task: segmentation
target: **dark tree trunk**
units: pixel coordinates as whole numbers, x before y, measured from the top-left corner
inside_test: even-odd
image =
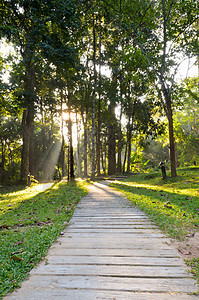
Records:
[[[96,150],[95,143],[95,100],[97,85],[97,80],[96,61],[96,23],[95,16],[94,12],[93,1],[91,1],[93,13],[92,14],[93,21],[92,19],[93,27],[93,64],[94,80],[94,84],[92,96],[92,146],[91,171],[91,178],[95,178],[95,154]]]
[[[82,176],[81,167],[81,163],[80,148],[80,141],[79,126],[79,121],[78,123],[77,112],[76,114],[76,118],[77,134],[77,146],[76,155],[77,161],[78,175],[81,179]]]
[[[100,159],[101,141],[101,35],[100,33],[99,40],[99,88],[98,95],[99,93],[98,102],[98,118],[97,131],[97,135],[96,152],[96,156],[97,172],[97,176],[101,175],[100,174]]]
[[[115,150],[116,146],[115,129],[115,125],[113,124],[114,125],[109,125],[108,132],[108,175],[112,175],[116,173],[116,152]]]
[[[125,173],[126,169],[126,163],[127,153],[128,143],[126,142],[125,152],[124,156],[123,165],[123,173]],[[128,134],[128,133],[127,132],[127,134]]]
[[[41,131],[42,129],[42,148],[43,152],[45,152],[47,148],[46,134],[45,130],[44,117],[43,104],[43,100],[41,97],[40,106],[40,111],[41,117],[42,127]]]
[[[88,145],[88,137],[87,120],[88,108],[86,108],[86,114],[84,118],[84,114],[82,111],[81,113],[84,129],[84,160],[83,158],[84,164],[84,177],[87,178],[88,176],[88,149],[87,151]]]
[[[23,140],[21,158],[21,181],[22,183],[26,183],[27,182],[27,178],[29,171],[29,162],[30,144],[30,136],[27,120],[28,109],[26,109],[25,111],[24,109],[22,120],[22,132]]]
[[[128,131],[127,140],[128,149],[127,156],[127,173],[131,172],[130,171],[131,161],[131,136],[132,138],[131,129],[131,123],[130,123],[131,121],[129,117]]]
[[[169,124],[169,136],[170,158],[171,176],[171,177],[175,177],[177,176],[176,165],[176,156],[175,141],[174,134],[173,121],[173,117],[171,103],[171,97],[166,89],[164,90],[164,94],[166,105],[167,111],[166,111]]]
[[[121,173],[122,171],[122,163],[121,159],[122,147],[122,133],[121,126],[122,110],[122,103],[121,106],[120,118],[119,123],[119,128],[118,143],[118,158],[117,169],[118,173]]]
[[[68,127],[69,139],[69,166],[68,170],[69,174],[69,180],[73,180],[75,178],[74,171],[74,158],[73,153],[72,136],[72,122],[70,118],[70,111],[69,113]]]
[[[61,101],[61,129],[62,141],[61,154],[60,152],[61,158],[61,163],[62,175],[62,179],[65,175],[65,145],[64,132],[64,128],[63,111],[63,90],[61,89],[60,97]]]
[[[1,142],[1,147],[2,151],[1,162],[1,167],[4,171],[5,163],[5,156],[4,151],[5,153],[4,148],[4,143],[2,139]]]
[[[22,55],[24,62],[25,70],[24,91],[24,95],[25,101],[27,108],[24,110],[22,120],[22,128],[23,144],[22,148],[21,167],[21,181],[25,183],[27,180],[27,176],[29,172],[34,176],[34,108],[35,94],[34,90],[35,86],[35,71],[33,58],[34,54],[34,50],[29,48],[31,47],[28,42],[23,53],[22,51]]]
[[[29,171],[31,175],[35,175],[34,168],[34,112],[31,110],[29,110],[28,117],[28,124],[30,136],[30,140],[29,157]]]

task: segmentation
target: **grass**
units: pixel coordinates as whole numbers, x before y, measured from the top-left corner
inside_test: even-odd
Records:
[[[85,185],[81,182],[66,183],[61,182],[42,192],[42,185],[39,185],[27,188],[21,187],[9,189],[1,189],[0,194],[0,298],[12,291],[17,287],[19,287],[21,282],[27,277],[29,271],[46,255],[49,248],[67,225],[74,212],[76,206],[79,201],[87,192]]]
[[[148,214],[153,221],[159,226],[164,233],[173,238],[180,241],[184,240],[188,236],[198,231],[199,225],[199,167],[191,167],[189,168],[179,169],[177,178],[172,178],[168,176],[166,180],[161,179],[161,175],[159,172],[134,175],[123,181],[116,181],[111,185],[124,193],[131,202],[139,207]],[[199,281],[199,258],[196,258],[188,262],[192,267],[192,272],[197,278]]]

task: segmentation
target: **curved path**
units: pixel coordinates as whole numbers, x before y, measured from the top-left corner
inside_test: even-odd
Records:
[[[30,278],[23,283],[21,288],[5,298],[10,299],[25,300],[40,299],[93,300],[97,299],[120,300],[130,299],[135,300],[167,299],[182,300],[197,299],[192,293],[197,292],[196,282],[187,271],[187,267],[184,263],[178,252],[169,245],[169,241],[144,213],[137,208],[132,206],[120,193],[101,183],[97,183],[89,186],[89,192],[78,205],[69,225],[65,230],[63,234],[51,248],[45,260],[32,271]]]

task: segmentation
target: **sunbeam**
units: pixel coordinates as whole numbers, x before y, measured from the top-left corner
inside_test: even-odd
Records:
[[[54,142],[44,154],[41,159],[39,163],[37,168],[39,175],[39,180],[44,181],[51,181],[53,178],[55,171],[55,167],[57,164],[59,157],[61,149],[62,144],[61,139],[60,141]]]

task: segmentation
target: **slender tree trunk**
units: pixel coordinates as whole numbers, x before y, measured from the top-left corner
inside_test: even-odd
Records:
[[[131,136],[132,138],[131,129],[131,120],[129,116],[128,132],[127,141],[128,146],[127,159],[127,173],[131,172],[130,171],[131,161]]]
[[[105,144],[104,159],[104,165],[105,173],[107,173],[107,143],[108,145],[107,140],[107,134],[108,130],[106,128],[105,140]]]
[[[78,175],[81,179],[82,175],[81,168],[80,151],[80,144],[79,140],[80,142],[79,129],[79,124],[77,116],[77,112],[76,114],[76,118],[77,134],[77,146],[76,155],[77,161]]]
[[[87,178],[88,176],[88,149],[87,151],[88,145],[88,137],[87,120],[88,108],[86,108],[86,111],[85,118],[83,112],[81,112],[82,119],[83,123],[84,131],[84,160],[83,158],[84,164],[84,177]]]
[[[28,109],[26,109],[25,111],[24,109],[22,120],[22,132],[23,140],[21,158],[21,181],[22,183],[26,183],[27,182],[27,178],[29,171],[29,161],[30,139],[30,135],[27,123],[27,119]]]
[[[119,123],[119,128],[118,143],[118,160],[117,169],[118,173],[121,173],[122,171],[122,163],[121,159],[122,149],[122,131],[121,127],[122,111],[122,102],[121,105],[121,109]]]
[[[101,34],[100,32],[99,41],[99,88],[98,95],[99,93],[98,102],[98,117],[97,134],[96,152],[97,170],[97,176],[101,175],[100,174],[100,159],[101,141]]]
[[[25,102],[27,107],[23,113],[22,122],[22,128],[23,144],[22,148],[21,167],[21,182],[27,182],[27,176],[29,172],[34,176],[34,108],[35,94],[34,90],[35,86],[35,70],[33,57],[34,55],[34,50],[30,48],[28,41],[25,47],[25,50],[22,54],[24,62],[25,70],[25,79],[24,86],[25,98]]]
[[[173,122],[173,117],[172,113],[171,102],[169,98],[166,103],[167,103],[167,113],[169,124],[169,134],[170,152],[170,161],[171,173],[171,177],[175,177],[177,176],[176,167],[176,162],[175,143],[174,135]]]
[[[30,140],[29,155],[29,171],[31,175],[35,175],[34,168],[34,111],[31,110],[33,109],[30,109],[28,115],[28,123],[30,124],[28,124],[30,136]]]
[[[108,175],[112,175],[116,173],[116,154],[115,150],[116,146],[115,129],[115,125],[113,124],[111,125],[109,125],[108,138]]]
[[[40,104],[40,112],[41,116],[42,130],[41,128],[42,132],[42,148],[43,152],[45,152],[47,148],[46,137],[45,129],[45,125],[44,122],[45,124],[44,117],[43,104],[43,100],[41,97]]]
[[[2,151],[1,162],[1,167],[4,171],[5,164],[5,160],[4,149],[4,143],[2,139],[1,142],[1,147]]]
[[[74,160],[73,151],[72,134],[72,122],[70,116],[70,110],[69,112],[68,128],[69,140],[69,175],[70,173],[69,178],[69,180],[73,180],[75,178],[74,171]]]
[[[176,157],[175,140],[174,135],[173,120],[173,116],[171,104],[171,95],[170,91],[166,89],[164,85],[162,83],[162,88],[165,101],[166,105],[164,107],[167,117],[169,124],[169,139],[170,157],[170,163],[171,173],[171,177],[175,177],[177,176],[176,165]]]
[[[127,141],[126,143],[125,152],[124,156],[123,165],[123,173],[125,173],[126,169],[126,164],[127,152],[128,148],[127,150],[128,146]]]
[[[65,175],[65,145],[64,132],[64,128],[63,111],[63,90],[61,89],[60,97],[61,101],[61,131],[62,141],[61,154],[60,152],[61,159],[61,163],[62,175],[62,179]]]
[[[95,139],[95,98],[97,86],[97,81],[96,62],[96,37],[95,22],[95,18],[93,6],[93,1],[91,0],[92,7],[93,13],[92,12],[93,24],[93,60],[94,78],[94,85],[92,97],[92,159],[91,174],[91,178],[95,178]]]

